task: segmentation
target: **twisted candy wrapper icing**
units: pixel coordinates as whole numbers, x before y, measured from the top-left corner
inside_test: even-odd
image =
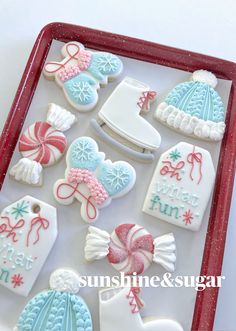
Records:
[[[38,186],[42,184],[42,167],[50,166],[56,163],[62,156],[66,148],[67,141],[65,135],[61,132],[68,130],[76,120],[76,117],[68,111],[55,104],[51,103],[48,109],[46,122],[36,122],[28,127],[28,128],[21,136],[19,143],[19,150],[24,158],[19,160],[17,164],[12,167],[10,171],[10,176],[19,181],[32,185],[36,185]]]
[[[176,255],[175,252],[176,248],[174,235],[171,233],[155,238],[146,230],[140,226],[135,224],[123,224],[115,228],[115,229],[110,236],[107,232],[94,227],[90,226],[87,233],[85,248],[85,257],[87,261],[99,260],[107,256],[108,260],[116,270],[123,272],[127,275],[132,275],[135,271],[138,275],[142,273],[154,262],[159,264],[168,271],[173,272],[175,268]]]

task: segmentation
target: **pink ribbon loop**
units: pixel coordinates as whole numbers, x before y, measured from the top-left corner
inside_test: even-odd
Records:
[[[192,181],[194,180],[193,176],[193,172],[196,164],[197,165],[199,166],[199,176],[197,184],[199,184],[202,178],[202,154],[199,152],[195,152],[195,146],[193,146],[193,150],[192,152],[188,154],[187,159],[188,163],[191,164],[190,177]]]
[[[146,110],[147,112],[150,108],[150,102],[154,100],[156,97],[157,93],[154,91],[147,91],[143,92],[141,97],[140,97],[138,102],[137,104],[140,108],[142,110]]]
[[[22,228],[24,226],[25,222],[23,219],[21,219],[14,225],[15,226],[11,225],[9,217],[4,216],[4,218],[2,215],[1,219],[7,221],[7,225],[6,223],[1,224],[0,227],[0,233],[8,233],[6,237],[7,238],[12,237],[12,241],[15,242],[17,242],[16,235],[17,234],[15,230]]]
[[[48,229],[49,225],[49,221],[45,218],[41,217],[39,213],[38,216],[32,219],[29,232],[28,232],[27,236],[27,240],[26,244],[28,248],[30,240],[30,239],[32,231],[37,228],[36,233],[36,237],[33,243],[34,246],[40,239],[40,230],[43,229],[45,230]]]

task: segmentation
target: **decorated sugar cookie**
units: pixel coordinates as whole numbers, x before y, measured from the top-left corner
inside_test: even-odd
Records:
[[[48,204],[30,196],[26,196],[5,208],[1,213],[0,218],[0,284],[6,287],[12,291],[20,295],[27,296],[29,293],[49,253],[53,246],[57,236],[57,220],[56,209]]]
[[[134,185],[136,180],[136,173],[134,169],[129,163],[122,161],[118,161],[113,163],[109,160],[105,160],[105,154],[98,151],[98,147],[95,141],[89,137],[80,137],[75,140],[68,149],[66,161],[67,161],[67,168],[65,174],[65,178],[57,181],[54,186],[54,195],[57,201],[62,204],[67,205],[71,204],[76,198],[81,204],[81,216],[85,222],[94,222],[98,219],[100,209],[109,205],[113,199],[118,198],[128,193]]]
[[[176,248],[174,235],[171,233],[155,238],[144,228],[136,224],[122,224],[115,228],[111,235],[104,231],[92,226],[89,227],[85,246],[85,257],[87,261],[99,260],[106,257],[108,261],[115,269],[128,275],[132,275],[134,273],[140,274],[150,267],[153,262],[159,264],[168,271],[173,272],[175,268],[176,255],[175,252]]]
[[[150,104],[156,99],[156,92],[151,90],[149,86],[145,83],[141,82],[127,76],[116,88],[104,104],[98,114],[98,120],[92,119],[91,124],[97,135],[102,139],[111,144],[126,154],[130,157],[139,161],[148,162],[153,161],[155,156],[154,153],[160,146],[161,142],[161,137],[159,133],[142,115],[142,113],[148,112],[150,108]],[[117,135],[121,138],[119,139],[115,136]]]
[[[20,316],[17,325],[13,331],[89,331],[93,330],[92,320],[91,315],[86,303],[80,296],[76,295],[79,291],[79,276],[74,271],[67,269],[58,269],[50,276],[50,289],[42,292],[33,297],[25,307]]]
[[[129,287],[119,288],[115,287],[115,288],[102,289],[99,293],[100,321],[100,331],[121,331],[132,331],[130,330],[139,331],[184,331],[181,325],[177,321],[170,319],[164,318],[150,317],[143,319],[140,314],[140,311],[144,305],[144,304],[140,297],[140,288],[134,287]]]
[[[161,155],[149,187],[143,208],[144,212],[160,219],[189,230],[197,231],[200,226],[214,185],[215,177],[215,171],[210,153],[206,150],[197,146],[182,142],[171,148]]]
[[[182,133],[196,138],[213,141],[218,141],[222,139],[225,131],[225,125],[224,121],[225,113],[224,106],[221,98],[215,89],[217,82],[215,75],[205,70],[198,70],[193,73],[191,81],[184,82],[176,86],[167,96],[164,102],[161,103],[158,107],[155,114],[156,119],[170,127]]]
[[[60,160],[66,150],[67,142],[66,138],[63,132],[70,128],[76,120],[75,116],[68,111],[55,104],[49,104],[49,107],[46,122],[36,122],[29,126],[23,134],[21,135],[19,143],[19,150],[23,157],[23,158],[19,160],[17,164],[12,167],[10,171],[10,176],[16,180],[27,184],[39,186],[42,184],[42,171],[43,167],[51,166]]]
[[[98,52],[85,50],[84,46],[81,43],[73,41],[68,43],[63,46],[62,51],[63,60],[59,62],[53,61],[47,62],[43,71],[46,78],[50,79],[54,79],[63,90],[66,97],[70,104],[76,109],[80,111],[84,111],[91,110],[96,104],[98,100],[97,88],[98,90],[101,85],[107,84],[109,80],[116,78],[122,72],[123,66],[121,60],[116,56],[110,53],[104,52]]]

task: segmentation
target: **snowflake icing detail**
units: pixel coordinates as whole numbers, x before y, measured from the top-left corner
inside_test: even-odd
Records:
[[[183,215],[183,222],[185,222],[185,226],[186,225],[193,223],[191,222],[193,219],[193,212],[192,214],[191,210],[186,211]]]
[[[116,167],[112,169],[109,169],[107,172],[106,180],[107,184],[111,185],[112,186],[117,190],[121,189],[122,188],[128,183],[130,176],[129,172],[128,170],[121,167]]]
[[[74,148],[72,153],[72,157],[81,161],[92,161],[94,158],[94,151],[91,145],[88,141],[82,140],[78,142]]]
[[[108,54],[106,56],[100,57],[97,61],[97,65],[99,70],[105,72],[113,72],[117,71],[118,67],[118,59],[113,56],[114,55]]]
[[[171,161],[175,161],[181,157],[181,156],[180,152],[176,149],[174,150],[172,150],[169,155],[169,157],[173,160]]]
[[[12,283],[14,288],[18,287],[24,284],[23,279],[23,278],[20,274],[16,274],[14,275],[13,275],[11,279],[11,283]]]
[[[91,87],[88,82],[83,82],[83,81],[81,82],[73,82],[70,87],[70,91],[74,99],[78,102],[78,101],[83,103],[89,101],[92,95]]]
[[[28,209],[28,205],[26,201],[24,199],[23,201],[16,204],[16,207],[12,207],[11,215],[15,215],[15,219],[19,218],[17,217],[22,217],[25,215],[23,214],[29,213]]]

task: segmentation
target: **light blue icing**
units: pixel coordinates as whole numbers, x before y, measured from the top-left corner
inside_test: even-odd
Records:
[[[87,70],[92,74],[94,78],[95,78],[99,81],[104,81],[106,77],[117,75],[121,72],[123,66],[121,60],[116,56],[110,53],[102,52],[94,52],[96,53],[92,53],[92,57],[90,65]]]
[[[46,291],[38,294],[26,305],[20,316],[17,327],[19,331],[92,331],[93,329],[91,315],[87,306],[83,299],[80,297],[66,292],[50,291]]]
[[[103,154],[98,151],[98,147],[96,143],[92,138],[88,137],[80,137],[75,140],[71,145],[68,151],[68,157],[69,165],[71,168],[75,168],[86,169],[91,171],[95,171],[95,170],[99,164],[103,161]]]
[[[134,179],[134,171],[132,167],[127,163],[122,161],[120,161],[113,163],[107,162],[103,162],[99,168],[97,172],[97,176],[98,180],[102,183],[105,188],[107,192],[110,196],[113,196],[119,193],[129,186],[133,181]]]
[[[219,122],[224,121],[224,106],[220,96],[211,86],[205,83],[198,81],[188,81],[190,82],[185,82],[178,85],[168,94],[165,100],[166,103],[175,107],[178,109],[183,111],[192,116],[195,116],[206,121],[209,120],[215,122]]]
[[[65,91],[69,98],[74,104],[84,106],[92,104],[95,102],[97,95],[96,87],[97,83],[93,78],[83,73],[80,74],[64,82],[63,86]]]

